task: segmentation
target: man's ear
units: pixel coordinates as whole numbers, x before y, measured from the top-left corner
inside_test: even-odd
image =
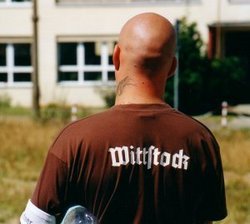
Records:
[[[177,58],[175,57],[173,57],[172,63],[168,74],[168,78],[172,77],[174,75],[177,65]]]
[[[120,64],[120,47],[116,44],[114,49],[113,56],[113,63],[115,67],[116,70],[119,70]]]

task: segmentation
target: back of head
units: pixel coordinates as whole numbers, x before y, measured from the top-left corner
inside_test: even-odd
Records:
[[[126,68],[141,73],[149,75],[154,75],[160,73],[161,71],[167,73],[167,70],[170,69],[172,61],[170,60],[174,57],[175,47],[175,32],[173,27],[171,23],[164,17],[154,13],[144,13],[136,16],[130,19],[123,27],[120,33],[119,42],[118,44],[121,52],[121,63],[123,63]]]

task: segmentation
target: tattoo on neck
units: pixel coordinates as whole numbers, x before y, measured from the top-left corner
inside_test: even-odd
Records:
[[[118,96],[122,95],[123,92],[125,87],[129,85],[134,85],[131,81],[131,79],[127,76],[119,82],[117,86],[117,90],[116,91]]]

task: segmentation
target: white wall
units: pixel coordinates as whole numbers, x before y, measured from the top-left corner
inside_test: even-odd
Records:
[[[26,6],[20,7],[14,6],[10,7],[10,6],[0,6],[0,40],[4,38],[4,39],[19,38],[26,38],[26,37],[30,38],[32,35],[32,16],[31,3]],[[11,98],[11,104],[17,105],[30,106],[32,102],[32,91],[30,85],[27,87],[19,86],[12,87],[14,86],[8,86],[0,87],[0,96],[7,96]]]
[[[41,103],[46,104],[50,102],[62,102],[71,104],[76,103],[93,106],[99,106],[103,104],[102,98],[96,89],[98,87],[84,86],[62,86],[57,83],[57,43],[56,38],[59,36],[117,36],[123,24],[131,17],[139,13],[151,11],[158,13],[170,19],[173,24],[177,18],[187,16],[190,22],[196,21],[205,43],[208,37],[208,31],[207,26],[212,23],[217,22],[219,19],[224,22],[236,21],[241,22],[250,21],[250,4],[230,4],[228,0],[221,0],[221,11],[218,13],[218,0],[201,0],[201,3],[187,5],[183,4],[147,4],[127,5],[89,6],[80,5],[76,6],[67,6],[57,5],[54,0],[42,0],[38,1],[39,15],[39,77],[41,92]],[[32,36],[32,7],[2,7],[0,4],[0,37],[13,37]],[[31,105],[31,88],[13,88],[9,87],[3,88],[0,87],[0,94],[6,93],[13,97],[13,103],[27,106]]]

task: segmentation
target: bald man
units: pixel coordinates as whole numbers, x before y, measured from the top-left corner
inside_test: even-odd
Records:
[[[50,149],[42,172],[33,195],[26,208],[21,218],[21,223],[59,223],[66,212],[70,207],[78,205],[83,206],[97,218],[99,223],[140,224],[203,224],[222,219],[227,215],[226,208],[223,174],[219,147],[212,133],[202,124],[174,109],[164,102],[163,97],[167,79],[173,75],[176,66],[175,51],[175,34],[173,26],[166,18],[154,13],[144,13],[134,17],[127,22],[121,30],[118,43],[115,47],[113,57],[117,86],[117,92],[115,106],[106,111],[75,122],[67,126],[56,139]]]

